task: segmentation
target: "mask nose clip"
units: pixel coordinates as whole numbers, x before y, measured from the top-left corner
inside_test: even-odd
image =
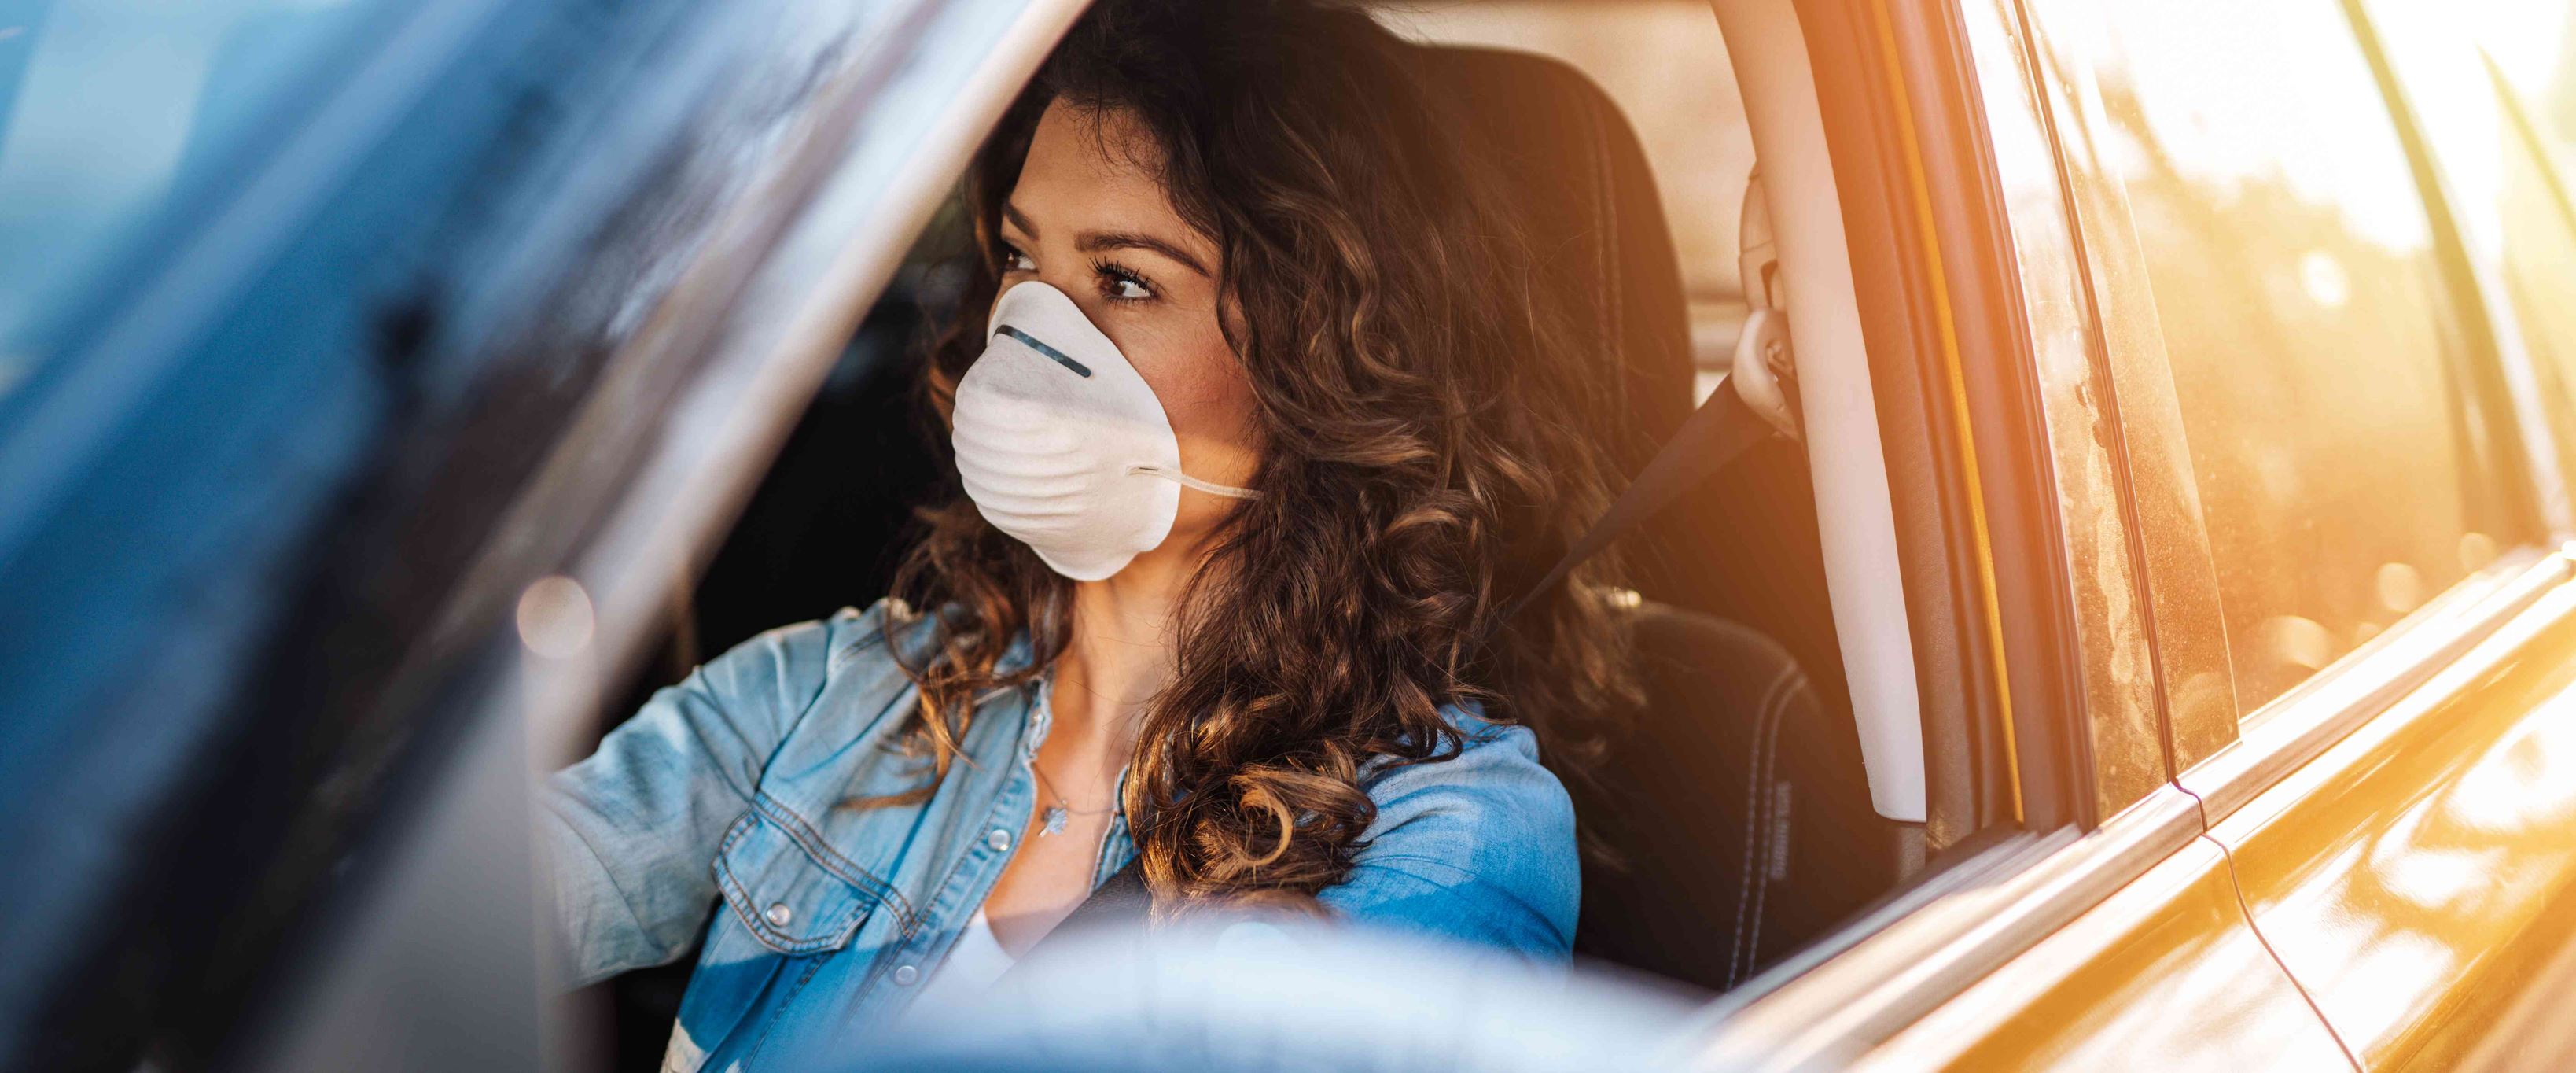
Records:
[[[994,330],[999,334],[1006,335],[1021,342],[1081,377],[1089,378],[1094,375],[1090,368],[1062,351],[1013,325],[1003,323]]]

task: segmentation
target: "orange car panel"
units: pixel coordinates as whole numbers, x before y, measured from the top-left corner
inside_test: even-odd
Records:
[[[2344,1053],[2246,923],[2217,846],[2198,837],[2104,901],[1871,1054],[1865,1068],[1983,1070],[2024,1069],[2119,1070],[2348,1068]]]
[[[2561,586],[2429,684],[2216,824],[2211,834],[2232,852],[2237,877],[2258,929],[2346,1042],[2371,1069],[2456,1069],[2576,944],[2576,586]]]

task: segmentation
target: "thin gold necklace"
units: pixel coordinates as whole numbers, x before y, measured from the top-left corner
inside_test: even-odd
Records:
[[[1115,806],[1092,810],[1078,810],[1072,808],[1068,799],[1058,791],[1041,766],[1032,757],[1030,765],[1045,792],[1055,799],[1055,804],[1047,806],[1042,813],[1041,837],[1062,833],[1069,816],[1093,817],[1109,814]]]

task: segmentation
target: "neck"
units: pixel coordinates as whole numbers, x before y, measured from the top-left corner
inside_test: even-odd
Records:
[[[1164,547],[1138,556],[1116,575],[1102,581],[1077,583],[1073,591],[1071,624],[1066,647],[1056,662],[1052,705],[1058,730],[1098,740],[1106,753],[1123,758],[1130,751],[1147,705],[1172,679],[1176,640],[1174,613],[1182,591],[1202,559],[1198,550],[1169,540]]]

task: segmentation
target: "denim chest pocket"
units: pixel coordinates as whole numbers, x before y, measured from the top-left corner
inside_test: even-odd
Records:
[[[744,928],[763,945],[782,954],[811,954],[845,947],[873,912],[893,912],[898,929],[908,937],[916,925],[913,913],[900,894],[879,877],[832,849],[811,826],[765,795],[728,832],[717,855],[713,870],[726,904]]]

